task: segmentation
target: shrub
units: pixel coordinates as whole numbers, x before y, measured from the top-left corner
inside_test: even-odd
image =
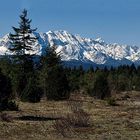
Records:
[[[0,114],[0,120],[8,122],[12,122],[12,117],[6,114],[7,113],[4,113]]]
[[[57,66],[49,69],[51,70],[48,73],[48,75],[46,79],[46,95],[48,100],[61,100],[68,99],[70,95],[70,91],[68,81],[66,76],[63,70],[63,68]]]
[[[15,101],[9,100],[11,101],[9,101],[5,99],[6,100],[3,100],[0,104],[0,111],[5,111],[3,110],[12,111],[18,111],[18,106]]]
[[[0,69],[0,109],[1,111],[6,110],[18,110],[18,107],[14,101],[12,101],[12,90],[11,81],[7,76],[3,75],[3,74]]]
[[[86,127],[90,126],[90,115],[86,112],[83,110],[79,110],[68,114],[67,115],[66,119],[70,126],[77,127]]]
[[[111,93],[110,90],[109,85],[107,79],[107,78],[103,72],[101,73],[97,73],[97,74],[94,85],[93,86],[93,91],[89,93],[91,94],[89,95],[96,97],[94,98],[103,99],[109,97]]]
[[[77,127],[86,127],[90,126],[90,115],[86,112],[84,111],[82,107],[83,107],[83,102],[79,101],[73,101],[75,102],[70,101],[69,103],[68,101],[68,106],[69,106],[72,113],[67,114],[66,119],[70,126]]]
[[[22,101],[26,102],[30,102],[35,103],[40,101],[43,94],[43,93],[41,88],[37,86],[37,82],[35,78],[37,78],[35,76],[31,76],[28,80],[28,82],[25,88],[22,93],[21,97],[20,97]]]
[[[73,136],[73,133],[77,134],[76,133],[74,129],[74,128],[85,127],[89,127],[91,125],[90,118],[90,114],[89,114],[82,109],[83,105],[83,102],[77,101],[69,101],[68,104],[69,108],[70,106],[71,113],[67,113],[65,117],[61,118],[60,120],[56,120],[54,123],[53,128],[60,134],[64,137]]]
[[[113,98],[108,98],[107,101],[108,105],[112,106],[116,106],[117,104],[116,105],[116,100]]]

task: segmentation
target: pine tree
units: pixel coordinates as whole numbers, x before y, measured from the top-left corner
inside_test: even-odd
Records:
[[[103,99],[110,96],[110,90],[107,79],[106,74],[103,72],[98,72],[97,74],[96,72],[96,77],[93,89],[93,91],[91,95],[94,96],[99,99]]]
[[[11,46],[9,49],[13,54],[13,60],[12,58],[13,66],[14,66],[12,71],[13,75],[13,77],[12,79],[15,86],[15,90],[14,91],[20,96],[18,97],[23,97],[22,94],[23,91],[25,91],[25,89],[28,84],[29,80],[28,80],[31,76],[31,74],[34,68],[33,57],[34,56],[30,54],[33,49],[32,48],[32,47],[35,42],[37,38],[32,36],[32,33],[37,30],[35,29],[31,29],[31,27],[30,25],[32,20],[28,19],[27,16],[27,10],[24,9],[20,17],[19,27],[13,27],[14,32],[15,32],[14,34],[10,33],[9,37]]]
[[[28,82],[26,86],[23,91],[22,95],[21,96],[22,101],[35,103],[40,101],[43,93],[41,87],[39,87],[38,82],[37,74],[33,72],[29,78],[28,77]]]
[[[60,100],[65,99],[69,97],[69,86],[67,78],[64,70],[61,64],[61,60],[60,55],[55,52],[55,47],[52,47],[48,46],[46,50],[46,54],[43,55],[41,59],[41,72],[40,76],[41,82],[43,89],[45,96],[46,94],[47,99],[52,100]]]
[[[18,110],[18,106],[12,101],[13,96],[12,98],[12,87],[10,78],[9,78],[2,73],[0,68],[0,111],[7,110]]]
[[[29,59],[31,55],[28,53],[26,52],[28,51],[32,51],[32,46],[34,42],[35,42],[37,38],[31,36],[31,34],[35,31],[37,30],[35,29],[31,29],[30,24],[32,20],[28,19],[27,16],[27,10],[24,9],[21,15],[20,14],[20,18],[19,27],[18,28],[14,27],[13,28],[13,29],[15,33],[15,34],[10,33],[9,37],[11,45],[12,46],[8,49],[14,53],[15,60],[20,61],[20,64],[25,62],[27,58]]]
[[[31,51],[33,51],[32,47],[35,42],[37,38],[36,37],[32,37],[31,34],[37,29],[31,29],[31,27],[30,25],[32,20],[28,19],[27,16],[27,11],[25,8],[20,16],[20,18],[19,27],[13,27],[14,32],[15,32],[14,34],[10,33],[9,37],[11,46],[9,49],[13,54],[13,59],[16,64],[20,64],[21,68],[24,73],[27,73],[28,71],[32,71],[33,67],[33,55],[30,54]]]
[[[11,87],[10,80],[4,75],[3,74],[1,71],[1,68],[0,71],[0,102],[2,102],[2,100],[8,99],[6,100],[10,99],[11,94],[12,92]]]

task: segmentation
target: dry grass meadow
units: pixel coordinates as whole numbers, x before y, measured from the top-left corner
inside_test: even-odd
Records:
[[[106,101],[96,100],[90,97],[81,95],[76,95],[78,96],[73,95],[69,101],[61,101],[57,102],[53,101],[45,101],[43,100],[39,103],[34,103],[36,104],[18,102],[20,110],[15,112],[11,111],[3,112],[1,113],[0,128],[0,140],[87,140],[140,140],[140,93],[134,91],[129,93],[125,92],[120,94],[114,97],[116,100],[117,106],[112,106],[108,105]]]

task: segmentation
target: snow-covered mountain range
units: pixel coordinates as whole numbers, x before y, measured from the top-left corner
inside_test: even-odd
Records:
[[[57,50],[55,51],[60,52],[62,60],[68,63],[82,64],[97,65],[110,65],[117,66],[123,64],[132,64],[130,63],[140,64],[140,47],[136,46],[124,45],[120,45],[115,43],[113,44],[109,44],[104,41],[100,38],[96,39],[84,38],[78,35],[74,35],[69,33],[66,31],[48,31],[50,32],[42,33],[38,33],[36,32],[32,35],[38,38],[38,40],[34,43],[33,47],[34,51],[29,53],[34,53],[38,55],[42,55],[46,47],[50,44],[50,46],[56,46]],[[9,39],[8,34],[1,38],[0,41],[0,55],[10,54],[9,50],[8,52],[8,47],[10,47]]]

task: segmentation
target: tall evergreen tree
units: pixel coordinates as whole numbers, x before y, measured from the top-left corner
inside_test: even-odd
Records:
[[[31,51],[34,49],[32,47],[35,42],[37,38],[32,36],[32,33],[37,30],[35,29],[31,29],[31,25],[30,25],[32,20],[28,19],[27,16],[27,10],[24,9],[20,17],[19,27],[13,27],[14,32],[15,32],[14,34],[10,33],[9,37],[11,45],[12,46],[8,49],[13,53],[13,57],[12,61],[14,66],[13,69],[13,80],[12,78],[14,85],[15,83],[15,91],[17,95],[24,97],[22,94],[22,93],[26,93],[24,92],[27,85],[28,87],[28,79],[31,77],[33,69],[34,64],[33,63],[33,55],[31,55]]]
[[[0,71],[0,111],[7,110],[18,110],[18,106],[16,105],[14,101],[12,101],[13,97],[12,92],[11,80],[1,72],[1,68]]]
[[[51,47],[49,45],[46,50],[46,54],[43,55],[41,59],[41,73],[40,77],[42,86],[43,88],[44,94],[46,94],[47,99],[52,100],[60,100],[65,99],[69,97],[69,86],[67,78],[64,70],[61,64],[61,59],[59,55],[55,51],[55,47]]]
[[[35,31],[37,30],[35,29],[31,29],[31,26],[30,25],[32,20],[28,19],[27,16],[27,10],[24,9],[21,15],[20,14],[20,18],[19,27],[13,27],[14,32],[15,32],[14,34],[10,33],[9,37],[11,45],[12,46],[8,49],[13,52],[15,57],[15,60],[20,61],[20,63],[24,63],[24,60],[25,62],[28,57],[29,59],[31,55],[28,53],[27,52],[27,51],[31,51],[33,50],[32,47],[33,44],[36,40],[36,38],[31,36],[31,34]]]
[[[103,99],[110,96],[111,92],[110,94],[110,89],[108,83],[106,75],[104,72],[97,72],[96,75],[95,83],[94,84],[93,91],[91,95],[92,96],[93,96],[99,99]]]
[[[35,42],[37,38],[32,36],[31,34],[35,31],[37,30],[35,29],[31,29],[31,25],[30,25],[32,20],[28,19],[27,16],[27,11],[25,8],[20,16],[20,18],[19,27],[13,27],[14,32],[15,32],[14,34],[10,33],[9,37],[11,46],[9,49],[13,54],[14,59],[13,59],[15,63],[20,64],[20,66],[24,73],[27,73],[28,71],[32,71],[33,65],[33,61],[32,56],[34,56],[29,53],[34,50],[32,48],[32,47]]]

